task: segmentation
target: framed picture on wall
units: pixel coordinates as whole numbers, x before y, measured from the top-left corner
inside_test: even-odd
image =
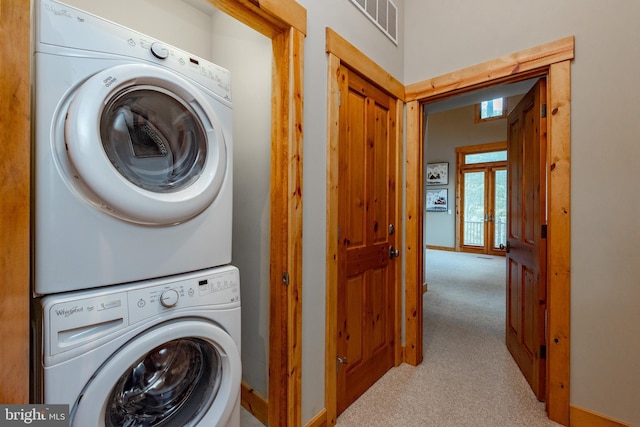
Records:
[[[446,212],[448,209],[448,189],[428,189],[426,192],[426,211],[431,212]]]
[[[431,163],[427,164],[426,171],[426,185],[448,185],[448,162],[442,162],[440,163]]]

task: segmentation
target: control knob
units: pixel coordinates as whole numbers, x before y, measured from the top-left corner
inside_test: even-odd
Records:
[[[154,42],[151,46],[151,51],[154,56],[160,59],[165,59],[169,56],[169,52],[167,47],[163,44],[162,43]]]
[[[175,306],[178,302],[179,296],[178,292],[174,289],[170,289],[163,292],[160,297],[160,301],[163,307],[170,308]]]

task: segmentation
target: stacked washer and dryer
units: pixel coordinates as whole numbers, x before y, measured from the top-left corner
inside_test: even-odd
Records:
[[[231,265],[232,193],[231,96],[228,70],[147,36],[53,0],[34,1],[34,108],[33,177],[34,199],[33,232],[33,403],[69,404],[71,426],[239,426],[241,365],[240,358],[240,295],[238,270]]]

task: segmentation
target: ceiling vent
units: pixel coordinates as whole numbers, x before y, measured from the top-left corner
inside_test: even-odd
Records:
[[[394,44],[398,45],[397,36],[397,6],[390,0],[349,0],[355,5],[388,37],[392,40]]]

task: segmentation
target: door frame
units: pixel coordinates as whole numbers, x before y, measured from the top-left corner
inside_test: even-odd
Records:
[[[406,287],[406,317],[405,358],[407,362],[416,365],[422,361],[422,297],[424,250],[423,235],[423,138],[423,118],[421,105],[483,88],[539,77],[547,77],[548,144],[547,157],[549,162],[548,189],[548,218],[547,251],[548,325],[549,346],[547,350],[547,411],[550,419],[565,425],[569,425],[570,387],[570,255],[571,251],[570,208],[570,184],[571,62],[574,58],[574,36],[561,39],[410,85],[406,89],[407,112],[406,193],[406,225],[407,241],[405,249]]]
[[[337,323],[338,289],[338,215],[339,127],[340,85],[338,81],[339,69],[344,66],[362,76],[396,99],[395,117],[396,125],[396,158],[398,163],[395,180],[398,187],[396,194],[396,240],[398,244],[403,241],[401,194],[402,170],[402,154],[403,112],[405,88],[400,82],[330,28],[326,28],[326,50],[328,54],[328,89],[327,172],[326,285],[325,385],[326,426],[336,425],[337,413],[337,380],[336,371],[337,339],[338,327]],[[402,314],[402,303],[401,286],[402,268],[396,268],[395,281],[395,307],[396,317],[394,321],[394,365],[399,365],[403,360],[401,340]],[[400,252],[400,260],[404,256]]]
[[[291,426],[301,426],[302,392],[302,236],[303,84],[304,39],[306,34],[306,10],[293,0],[263,3],[229,0],[208,0],[214,6],[271,39],[273,55],[272,80],[271,142],[270,251],[269,374],[268,378],[267,419],[262,421],[272,425]],[[258,414],[264,414],[264,410],[257,410]]]

